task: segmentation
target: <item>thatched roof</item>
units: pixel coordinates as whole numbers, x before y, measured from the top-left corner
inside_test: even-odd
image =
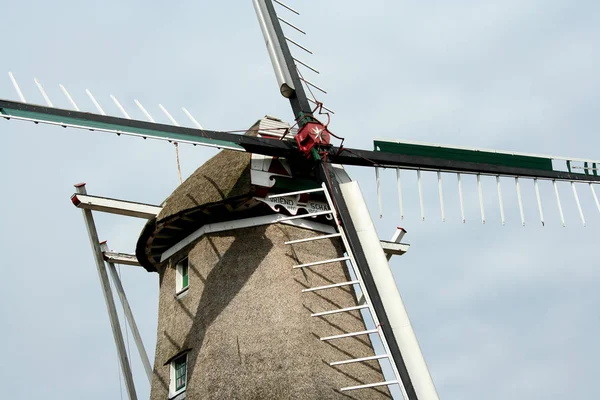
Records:
[[[250,179],[250,161],[252,156],[248,153],[244,153],[228,150],[223,150],[200,167],[173,192],[166,200],[162,211],[157,217],[158,222],[182,211],[234,197],[243,196],[251,193],[252,189]]]
[[[150,272],[155,272],[160,262],[160,255],[166,250],[206,223],[231,219],[266,213],[266,207],[253,200],[254,188],[251,184],[250,171],[251,154],[247,153],[223,150],[200,167],[175,190],[166,200],[163,204],[163,209],[157,217],[147,223],[138,240],[136,248],[136,255],[140,263]],[[255,207],[254,211],[247,211]]]
[[[201,166],[168,197],[163,204],[163,209],[157,217],[146,224],[137,242],[136,255],[140,264],[150,272],[156,272],[159,265],[162,253],[183,239],[203,225],[213,222],[223,221],[267,214],[273,212],[268,206],[254,199],[256,188],[252,185],[250,172],[251,153],[223,150]],[[276,118],[265,116],[249,128],[245,135],[254,136],[258,134],[268,136],[280,136],[290,126]],[[277,183],[281,183],[280,191],[287,185],[292,179],[280,178]],[[293,183],[299,187],[307,182],[296,176]]]

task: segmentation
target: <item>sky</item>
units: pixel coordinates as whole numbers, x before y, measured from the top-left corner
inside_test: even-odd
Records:
[[[298,17],[282,11],[280,15],[306,30],[306,38],[291,34],[315,54],[294,53],[322,73],[306,77],[329,92],[318,99],[335,111],[330,128],[352,148],[372,148],[374,138],[431,142],[595,159],[600,159],[600,3],[588,1],[353,1],[287,2],[303,14]],[[390,263],[441,399],[599,399],[598,374],[600,320],[597,310],[600,269],[597,249],[600,215],[585,184],[577,187],[588,226],[582,226],[569,184],[558,185],[567,226],[562,228],[551,184],[540,182],[546,225],[541,227],[532,182],[522,180],[525,227],[521,226],[514,182],[501,180],[507,225],[501,225],[494,178],[482,178],[486,224],[482,224],[474,176],[463,176],[466,223],[461,223],[455,175],[443,175],[446,222],[441,222],[436,174],[423,173],[425,221],[421,221],[415,172],[403,172],[404,219],[400,219],[394,170],[382,171],[383,218],[379,219],[373,169],[352,167],[347,170],[360,184],[381,238],[391,237],[397,225],[406,228],[411,251]],[[116,352],[81,212],[69,202],[76,183],[86,181],[89,194],[160,204],[178,185],[174,148],[169,143],[1,120],[0,175],[2,182],[0,240],[2,280],[0,294],[0,386],[15,399],[46,398],[120,399],[121,393]],[[159,122],[167,122],[157,106],[162,103],[180,123],[189,125],[180,107],[185,106],[206,129],[223,130],[245,129],[266,114],[292,120],[289,104],[279,94],[251,1],[203,2],[104,1],[0,2],[0,31],[3,37],[0,79],[0,98],[18,100],[6,73],[13,71],[28,102],[44,103],[32,79],[38,78],[57,107],[70,108],[57,84],[63,84],[83,110],[94,111],[84,92],[89,88],[109,115],[120,115],[108,96],[115,95],[134,118],[144,119],[132,101],[137,98]],[[153,359],[156,334],[158,279],[138,268],[122,266],[122,279],[148,351]],[[132,252],[144,221],[96,213],[99,234],[115,251]],[[216,150],[181,145],[181,171],[187,177]],[[138,398],[149,398],[149,386],[129,335]]]

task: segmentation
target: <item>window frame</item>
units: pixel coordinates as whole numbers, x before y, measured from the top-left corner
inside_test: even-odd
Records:
[[[176,264],[176,284],[175,293],[177,297],[181,297],[188,291],[189,287],[189,260],[187,256],[179,260]]]
[[[173,359],[170,363],[170,372],[169,395],[170,399],[186,391],[188,382],[188,357],[187,359],[188,352]],[[177,389],[177,363],[183,359],[185,363],[185,373],[183,386]]]

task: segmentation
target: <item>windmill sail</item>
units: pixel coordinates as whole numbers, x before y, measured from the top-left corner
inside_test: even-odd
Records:
[[[269,155],[278,155],[283,156],[291,154],[291,147],[287,141],[278,141],[246,136],[227,132],[215,131],[141,121],[137,120],[43,106],[5,100],[0,100],[0,115],[6,119],[13,119],[88,130],[134,136],[144,138],[172,141],[238,151],[246,151]]]
[[[303,35],[307,35],[305,31],[277,14],[276,5],[299,16],[299,12],[279,1],[261,0],[253,0],[254,6],[281,94],[289,100],[296,120],[305,115],[311,115],[315,107],[320,105],[312,89],[324,94],[328,92],[304,77],[301,68],[311,73],[319,74],[319,71],[293,54],[288,43],[292,44],[294,48],[299,49],[306,54],[313,55],[312,51],[296,41],[284,32],[284,26]],[[324,110],[333,113],[329,108],[323,106]]]
[[[502,225],[506,224],[500,177],[514,179],[521,223],[525,227],[525,219],[521,187],[523,179],[533,182],[541,225],[545,224],[544,215],[539,188],[539,181],[548,181],[552,182],[562,225],[566,225],[558,189],[557,182],[569,182],[581,222],[585,227],[586,221],[576,186],[588,186],[597,208],[600,212],[600,204],[594,187],[600,185],[599,161],[586,159],[485,149],[474,149],[423,143],[375,140],[374,144],[375,152],[386,153],[383,157],[372,156],[371,160],[380,160],[385,158],[386,162],[403,166],[395,169],[398,178],[402,170],[416,170],[417,172],[422,219],[424,220],[420,171],[432,171],[437,172],[442,220],[445,221],[445,215],[441,181],[442,173],[449,175],[456,175],[458,179],[458,188],[462,219],[465,223],[461,178],[461,174],[469,174],[476,175],[482,223],[486,222],[481,179],[482,174],[496,177],[498,202]],[[376,166],[376,183],[378,188],[377,195],[381,197],[379,166]],[[400,208],[404,209],[402,195],[400,189],[398,193]],[[392,167],[389,163],[386,167]]]
[[[485,149],[472,149],[460,147],[423,143],[380,140],[374,140],[374,147],[376,152],[386,153],[387,158],[394,154],[398,156],[396,162],[400,162],[403,156],[421,157],[425,159],[438,159],[428,166],[421,164],[420,169],[448,172],[458,172],[498,176],[541,178],[571,181],[574,180],[588,182],[600,181],[598,170],[600,166],[600,160],[593,160],[547,155],[513,152]],[[565,162],[565,169],[561,170],[555,165],[559,162]]]

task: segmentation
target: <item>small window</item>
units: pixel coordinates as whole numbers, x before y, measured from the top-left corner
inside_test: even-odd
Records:
[[[187,382],[187,354],[181,355],[183,356],[178,357],[171,362],[170,371],[170,385],[169,389],[170,395],[169,397],[171,398],[185,391]]]
[[[177,263],[176,268],[176,294],[179,294],[187,290],[189,286],[188,259],[187,257]]]

